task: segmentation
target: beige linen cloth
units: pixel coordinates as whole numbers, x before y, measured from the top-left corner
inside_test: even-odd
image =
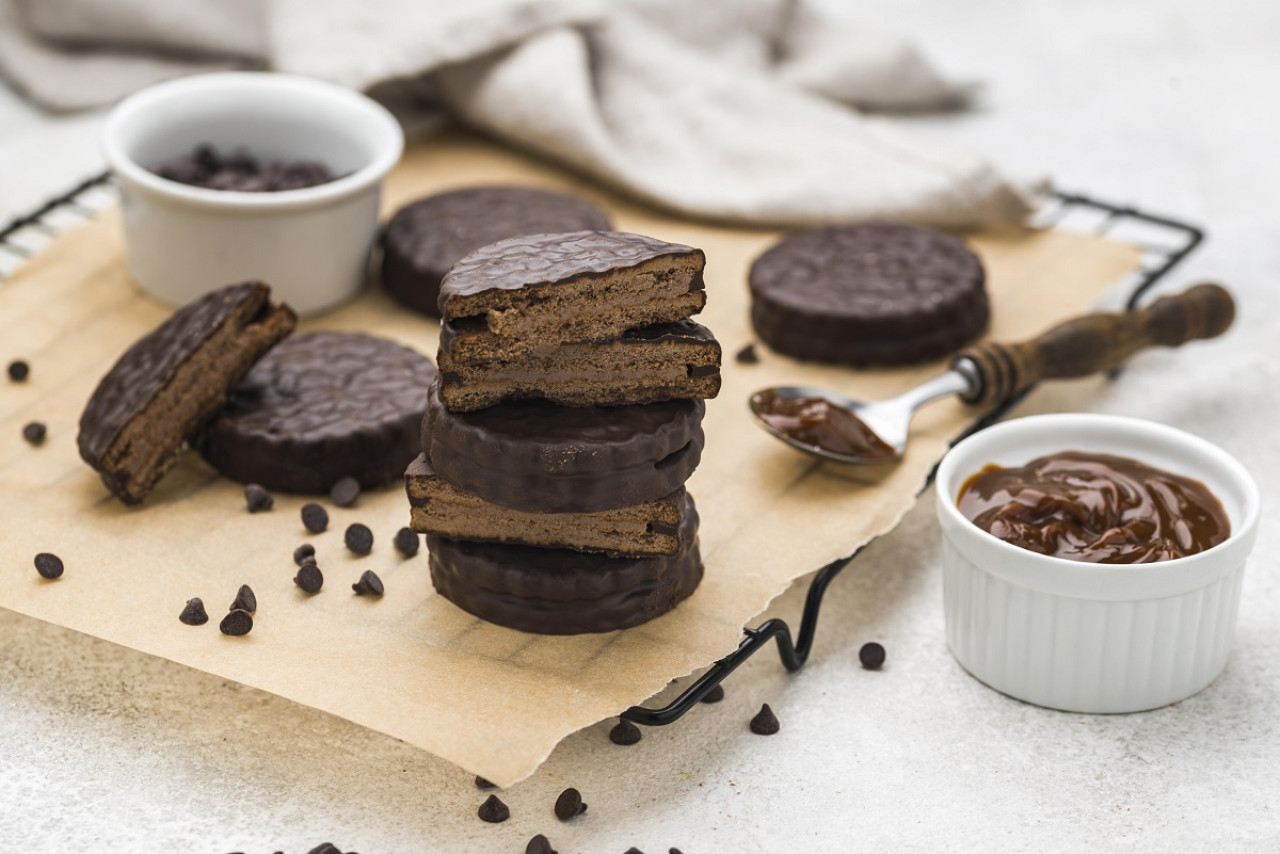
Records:
[[[813,0],[173,0],[0,0],[0,75],[50,110],[72,110],[109,103],[151,82],[218,68],[265,68],[312,76],[371,92],[394,108],[411,130],[428,128],[447,115],[650,203],[683,215],[732,223],[786,226],[868,219],[887,219],[976,228],[1022,220],[1034,202],[1032,187],[1013,183],[976,154],[901,132],[889,116],[866,116],[862,111],[916,111],[962,107],[971,88],[944,80],[904,39],[832,15]]]

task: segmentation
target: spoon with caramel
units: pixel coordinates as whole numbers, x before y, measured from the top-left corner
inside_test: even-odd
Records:
[[[873,402],[858,401],[828,390],[799,386],[773,387],[753,393],[748,402],[759,426],[794,448],[827,459],[854,464],[873,465],[897,462],[906,450],[911,417],[919,406],[955,393],[967,404],[987,410],[1020,394],[1041,380],[1075,378],[1115,369],[1136,352],[1153,346],[1176,347],[1190,341],[1216,337],[1226,331],[1234,320],[1235,304],[1230,293],[1217,284],[1196,285],[1179,294],[1160,298],[1148,307],[1121,313],[1094,313],[1065,321],[1029,341],[1010,344],[984,342],[962,349],[953,359],[950,370],[894,398]]]

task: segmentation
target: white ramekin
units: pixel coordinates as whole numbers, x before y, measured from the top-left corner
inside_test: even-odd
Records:
[[[394,117],[376,102],[356,92],[315,80],[282,74],[231,72],[187,77],[153,86],[126,98],[110,113],[103,132],[104,153],[119,185],[128,261],[133,277],[145,291],[169,303],[183,304],[210,290],[243,280],[264,280],[299,313],[318,312],[350,298],[363,285],[369,251],[375,237],[382,179],[401,157],[404,136]],[[187,155],[204,142],[226,153],[242,146],[261,159],[320,160],[342,178],[316,187],[278,192],[232,192],[193,187],[161,178],[147,169],[167,160]]]
[[[1225,666],[1233,636],[1246,560],[1257,536],[1259,491],[1243,465],[1204,439],[1158,423],[1108,415],[1062,414],[1020,418],[985,429],[955,445],[938,467],[936,508],[943,534],[944,600],[948,646],[959,663],[982,682],[1012,697],[1049,708],[1085,713],[1117,713],[1152,709],[1187,698],[1209,685]],[[1095,565],[1041,555],[1004,542],[974,525],[960,513],[955,500],[965,480],[987,464],[1022,465],[1037,457],[1066,449],[1118,454],[1202,481],[1221,501],[1233,528],[1228,540],[1205,552],[1171,561],[1140,565]]]

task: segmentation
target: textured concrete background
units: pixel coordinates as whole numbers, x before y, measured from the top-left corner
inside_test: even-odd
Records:
[[[1130,716],[1090,717],[1045,711],[1004,698],[971,679],[950,659],[943,642],[936,528],[928,495],[896,532],[871,546],[831,589],[813,661],[801,675],[787,676],[772,655],[760,655],[729,682],[727,699],[624,749],[609,743],[605,724],[570,737],[536,776],[503,795],[513,819],[493,827],[474,818],[482,797],[463,772],[397,742],[271,696],[5,612],[0,623],[0,852],[304,852],[323,839],[368,854],[435,851],[522,851],[532,833],[546,833],[560,852],[644,852],[869,851],[1274,850],[1280,843],[1275,769],[1280,763],[1280,589],[1274,571],[1280,523],[1266,520],[1247,578],[1236,646],[1225,674],[1203,694],[1168,709]],[[1144,355],[1116,384],[1077,383],[1040,391],[1021,413],[1078,409],[1152,417],[1206,436],[1240,457],[1258,477],[1268,506],[1280,507],[1279,403],[1280,123],[1273,108],[1280,79],[1280,6],[1273,1],[1051,0],[1012,5],[993,0],[863,0],[856,13],[913,33],[944,68],[988,83],[982,108],[970,114],[913,120],[921,130],[969,142],[1025,172],[1049,171],[1061,185],[1206,223],[1211,239],[1167,288],[1214,276],[1236,288],[1244,316],[1228,339],[1186,351]],[[0,90],[0,219],[24,209],[98,167],[94,116],[57,119],[36,115]],[[567,784],[580,788],[591,810],[571,826],[557,823],[550,808]],[[760,702],[770,702],[782,722],[782,732],[766,740],[745,729]],[[886,644],[890,663],[878,674],[859,669],[855,650],[870,638]],[[791,591],[775,610],[795,619],[803,591]]]

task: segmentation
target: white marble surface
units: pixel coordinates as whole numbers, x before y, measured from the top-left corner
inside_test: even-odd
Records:
[[[723,704],[703,708],[629,749],[609,744],[603,724],[568,739],[535,777],[502,795],[513,811],[506,825],[484,825],[473,814],[482,799],[463,772],[397,742],[272,696],[2,611],[0,623],[0,851],[304,852],[323,839],[366,854],[435,851],[521,851],[532,833],[545,832],[560,852],[762,851],[1254,851],[1280,848],[1280,632],[1280,587],[1274,572],[1280,521],[1266,521],[1248,575],[1234,653],[1223,676],[1205,692],[1172,708],[1130,716],[1094,717],[1050,712],[1005,699],[964,674],[944,649],[935,524],[928,495],[897,531],[871,546],[832,587],[813,661],[801,675],[787,676],[771,654],[762,654],[734,676]],[[1280,338],[1275,332],[1280,311],[1280,127],[1273,108],[1280,77],[1280,7],[1272,0],[1230,2],[1054,0],[1016,5],[990,0],[864,0],[857,12],[913,32],[947,68],[988,81],[985,105],[973,114],[916,120],[922,131],[945,133],[983,148],[1023,171],[1049,170],[1066,188],[1077,188],[1206,223],[1211,237],[1169,286],[1213,276],[1234,286],[1243,308],[1239,326],[1223,342],[1144,356],[1114,385],[1083,382],[1043,390],[1020,411],[1095,410],[1155,418],[1206,436],[1240,457],[1260,480],[1268,507],[1280,507]],[[0,218],[26,208],[97,167],[93,116],[52,119],[34,114],[0,91]],[[561,826],[550,813],[556,795],[566,784],[578,787],[592,808],[581,820]],[[746,722],[762,701],[772,704],[784,728],[768,740],[747,733]],[[870,638],[886,644],[890,663],[878,674],[859,669],[855,650]],[[793,590],[776,607],[788,619],[798,616],[802,591]]]

